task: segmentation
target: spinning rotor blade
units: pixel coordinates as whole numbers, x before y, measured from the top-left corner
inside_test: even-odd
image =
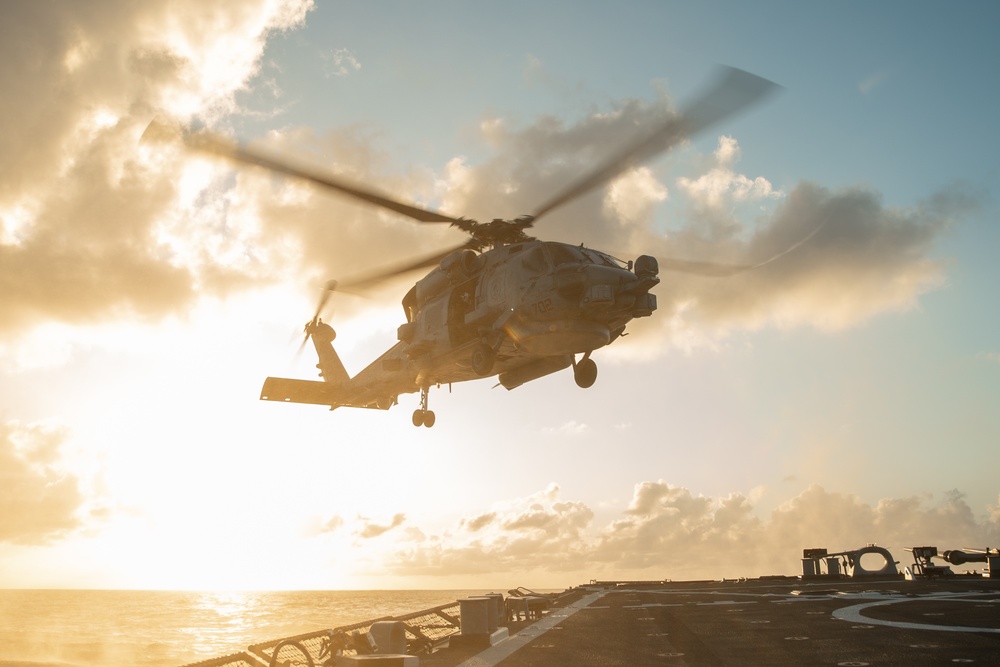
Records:
[[[326,283],[315,311],[314,315],[310,321],[306,326],[306,333],[295,355],[300,356],[304,348],[310,337],[309,329],[310,325],[315,325],[319,320],[323,310],[331,297],[333,290],[330,283]]]
[[[829,217],[827,217],[806,236],[789,247],[763,261],[754,264],[742,265],[734,265],[699,261],[695,261],[672,258],[658,258],[658,263],[661,270],[666,270],[705,276],[722,277],[734,275],[762,267],[775,261],[805,244],[827,224]]]
[[[671,271],[705,276],[718,277],[732,276],[756,267],[749,265],[732,265],[709,262],[686,260],[674,258],[657,258],[658,263],[661,271]]]
[[[290,161],[269,155],[265,151],[242,146],[232,140],[206,131],[196,132],[181,131],[154,119],[143,134],[143,138],[157,141],[180,140],[191,149],[205,154],[217,156],[239,163],[252,165],[319,185],[364,202],[399,213],[423,223],[458,223],[458,219],[436,212],[403,203],[376,192],[326,173],[313,167],[293,165]]]
[[[608,161],[567,188],[536,210],[534,214],[535,219],[609,181],[633,165],[646,161],[670,149],[684,139],[733,114],[748,107],[779,87],[777,84],[739,69],[726,67],[722,69],[715,84],[678,116],[672,118],[653,132],[611,157]]]
[[[306,324],[306,332],[296,354],[300,355],[310,337],[309,328],[317,324],[323,311],[332,295],[336,291],[352,294],[358,294],[384,281],[420,268],[425,268],[436,265],[445,257],[453,252],[470,247],[470,241],[461,245],[423,258],[346,281],[331,280],[325,283],[321,296],[312,319]]]
[[[334,288],[328,282],[324,287],[324,289],[311,322],[316,322],[319,320],[323,310],[331,297]]]
[[[357,293],[369,289],[382,282],[417,269],[426,268],[437,265],[443,258],[456,251],[470,248],[472,244],[469,241],[458,246],[418,259],[384,269],[377,272],[360,276],[343,282],[332,280],[327,283],[327,293],[334,290],[350,293]]]

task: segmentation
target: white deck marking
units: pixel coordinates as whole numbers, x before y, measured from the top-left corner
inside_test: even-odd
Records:
[[[501,661],[563,621],[568,617],[585,608],[605,595],[606,591],[599,591],[586,596],[575,602],[559,610],[561,613],[557,616],[549,614],[505,640],[460,663],[457,667],[493,667]]]
[[[952,626],[927,623],[917,623],[885,620],[865,616],[862,611],[870,607],[890,605],[895,603],[921,601],[921,602],[936,601],[963,602],[981,602],[981,599],[966,599],[966,597],[981,596],[980,591],[966,594],[950,594],[921,597],[910,597],[896,596],[878,601],[859,604],[835,610],[832,615],[836,619],[852,622],[886,626],[904,629],[951,632],[968,632],[1000,634],[1000,629],[984,627],[968,626]]]

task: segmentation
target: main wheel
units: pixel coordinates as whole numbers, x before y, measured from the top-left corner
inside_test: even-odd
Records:
[[[588,388],[592,386],[596,380],[597,376],[597,365],[592,359],[586,358],[577,363],[574,367],[574,378],[578,386],[582,388]]]
[[[418,409],[413,412],[412,418],[412,422],[415,427],[419,427],[425,423],[424,411]]]
[[[434,411],[427,410],[423,415],[423,425],[428,428],[434,426],[436,419]]]
[[[483,344],[479,344],[474,349],[471,355],[471,366],[474,372],[481,377],[485,377],[490,375],[494,367],[496,355],[493,349]]]

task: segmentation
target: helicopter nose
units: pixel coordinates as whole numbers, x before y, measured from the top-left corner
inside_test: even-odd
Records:
[[[632,317],[643,317],[651,315],[656,309],[656,297],[648,292],[659,282],[654,258],[647,258],[652,261],[636,262],[636,273],[623,268],[600,266],[588,266],[584,272],[585,280],[579,301],[581,310],[596,316],[607,315],[611,313],[627,314]]]
[[[579,301],[582,306],[609,306],[620,302],[623,296],[627,297],[637,284],[636,276],[626,269],[601,266],[589,266],[586,270],[586,286]]]

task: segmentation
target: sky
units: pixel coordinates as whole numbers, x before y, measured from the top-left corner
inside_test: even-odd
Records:
[[[906,547],[933,543],[941,549],[1000,546],[1000,330],[997,201],[1000,49],[992,33],[1000,12],[992,3],[881,2],[380,2],[284,0],[23,3],[1,0],[0,13],[0,481],[0,588],[244,589],[559,588],[594,580],[714,578],[798,573],[802,548],[854,549],[877,542],[907,564]],[[536,235],[634,258],[640,254],[733,263],[759,262],[817,231],[805,244],[762,269],[724,279],[662,272],[654,315],[629,324],[629,335],[594,353],[600,377],[583,391],[566,370],[507,392],[488,379],[432,390],[433,429],[411,426],[418,395],[404,395],[389,412],[261,403],[260,386],[267,375],[315,379],[314,357],[296,352],[323,285],[458,244],[462,234],[372,209],[307,185],[139,139],[154,118],[211,130],[450,215],[486,220],[523,214],[704,89],[719,64],[742,68],[782,85],[781,92],[545,217]],[[337,294],[327,311],[345,367],[355,374],[394,342],[403,314],[399,301],[420,274],[387,283],[365,298]]]

